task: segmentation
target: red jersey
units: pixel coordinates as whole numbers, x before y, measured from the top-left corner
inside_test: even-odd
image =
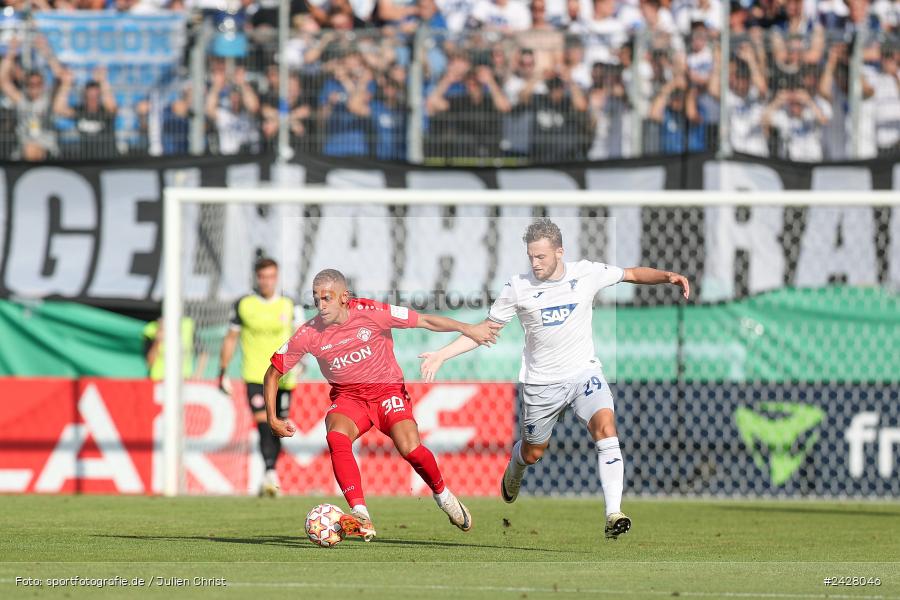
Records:
[[[318,316],[306,322],[294,334],[271,358],[271,363],[280,373],[286,373],[306,354],[310,354],[316,358],[321,371],[332,387],[331,396],[343,394],[371,401],[379,401],[378,393],[382,385],[403,383],[403,375],[394,355],[391,328],[414,328],[418,321],[418,313],[405,307],[400,307],[371,300],[354,298],[350,301],[348,319],[342,324],[325,325]]]

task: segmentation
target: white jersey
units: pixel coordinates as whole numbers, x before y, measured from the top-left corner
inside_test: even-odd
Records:
[[[563,278],[553,281],[539,281],[530,273],[512,276],[490,309],[489,319],[506,325],[517,314],[525,333],[525,344],[519,378],[524,383],[541,385],[561,382],[600,362],[595,356],[592,332],[592,306],[594,297],[599,290],[620,282],[624,276],[624,270],[619,267],[584,260],[566,263]]]

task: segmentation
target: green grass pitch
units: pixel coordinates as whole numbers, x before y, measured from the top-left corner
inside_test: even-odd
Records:
[[[369,503],[380,537],[367,544],[353,538],[330,550],[309,543],[302,532],[305,512],[320,501],[338,502],[336,498],[176,498],[81,496],[0,496],[0,598],[36,597],[289,598],[481,599],[590,598],[656,599],[673,597],[719,599],[900,598],[900,504],[781,501],[776,502],[627,500],[624,507],[634,521],[634,529],[616,542],[602,539],[601,500],[525,497],[510,506],[497,499],[467,499],[474,518],[474,529],[466,535],[451,526],[429,498],[372,498]],[[143,578],[145,587],[49,587],[50,578]],[[825,577],[880,578],[880,586],[824,586]],[[226,580],[227,587],[194,585],[194,577]],[[42,579],[41,587],[16,584],[17,577]],[[174,587],[175,579],[188,580],[185,586]]]

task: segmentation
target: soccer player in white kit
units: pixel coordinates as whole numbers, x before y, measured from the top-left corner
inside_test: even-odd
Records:
[[[630,529],[632,520],[620,510],[624,482],[623,461],[615,426],[613,399],[594,350],[591,321],[593,300],[598,291],[623,281],[638,284],[672,284],[680,287],[684,298],[689,297],[689,282],[683,275],[647,267],[622,268],[591,261],[563,262],[562,236],[558,227],[548,219],[540,219],[530,225],[524,236],[532,272],[513,276],[492,306],[483,325],[499,330],[517,315],[525,332],[525,344],[519,377],[521,398],[521,439],[515,443],[501,482],[501,495],[508,504],[516,500],[526,468],[540,459],[548,445],[554,427],[563,412],[570,406],[587,428],[595,443],[606,510],[605,536],[613,540]],[[424,381],[431,381],[444,361],[477,347],[476,343],[462,336],[440,350],[422,354],[421,371]]]

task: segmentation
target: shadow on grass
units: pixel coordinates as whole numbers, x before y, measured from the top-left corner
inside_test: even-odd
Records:
[[[783,506],[776,507],[770,506],[739,506],[720,505],[711,507],[717,510],[744,512],[749,512],[761,514],[782,513],[791,514],[820,515],[834,515],[868,517],[879,517],[900,518],[900,511],[877,512],[854,508],[845,510],[834,508],[821,507]]]
[[[169,542],[188,541],[197,541],[242,544],[276,546],[314,550],[318,548],[305,537],[285,536],[262,536],[251,538],[219,536],[183,536],[125,535],[97,534],[92,537],[146,541],[165,541]],[[525,547],[422,540],[409,540],[378,538],[372,543],[376,545],[387,545],[416,547],[501,549],[551,553],[561,553],[572,554],[573,550],[561,550],[531,547]],[[361,539],[349,538],[345,541],[352,543],[364,543]]]

